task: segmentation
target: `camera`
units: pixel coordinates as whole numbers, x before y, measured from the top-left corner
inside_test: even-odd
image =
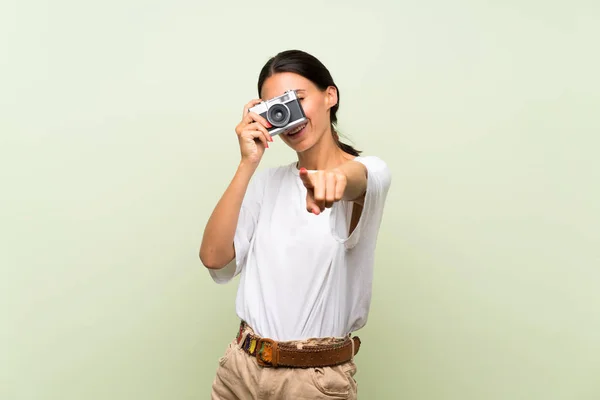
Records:
[[[271,136],[288,132],[306,122],[307,120],[298,98],[295,90],[289,90],[282,95],[262,102],[251,108],[247,111],[253,112],[265,118],[273,127],[267,129]]]

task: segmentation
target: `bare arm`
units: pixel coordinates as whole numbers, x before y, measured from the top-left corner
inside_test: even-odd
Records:
[[[241,162],[231,182],[214,209],[209,219],[205,228],[199,254],[202,263],[205,267],[213,269],[219,269],[224,267],[235,258],[235,252],[233,244],[242,202],[251,178],[255,171],[257,165],[247,164]]]
[[[346,176],[346,181],[347,181],[342,200],[351,201],[363,205],[367,186],[367,170],[364,164],[356,161],[348,161],[337,168]]]
[[[239,141],[241,156],[241,161],[231,182],[214,209],[205,228],[199,253],[200,260],[205,267],[212,269],[220,269],[224,267],[235,258],[234,238],[244,197],[251,179],[258,166],[266,148],[272,139],[266,128],[271,125],[262,117],[248,111],[251,107],[259,103],[261,99],[255,99],[245,105],[242,115],[242,119],[235,129]]]

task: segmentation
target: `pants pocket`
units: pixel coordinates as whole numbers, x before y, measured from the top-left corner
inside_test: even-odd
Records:
[[[313,368],[311,371],[312,378],[314,386],[324,395],[332,399],[352,399],[356,398],[357,386],[354,376],[356,372],[356,367],[352,361],[339,366],[319,368]]]
[[[219,366],[223,367],[226,363],[230,356],[233,350],[235,345],[235,341],[231,341],[233,342],[230,342],[223,355],[218,359]]]

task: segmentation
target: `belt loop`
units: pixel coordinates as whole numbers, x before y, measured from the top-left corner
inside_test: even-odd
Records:
[[[350,361],[352,362],[354,361],[355,347],[355,343],[350,333],[349,336],[351,343],[352,348],[351,357]]]
[[[246,327],[246,325],[244,321],[242,321],[240,325],[240,329],[238,335],[239,335],[238,346],[243,349],[244,343],[249,332],[249,331]]]

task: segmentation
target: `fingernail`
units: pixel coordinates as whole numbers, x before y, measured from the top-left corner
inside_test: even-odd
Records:
[[[273,126],[268,122],[267,123],[267,127],[270,128]]]
[[[302,167],[301,169],[300,167],[300,172],[303,173],[307,172],[306,168]]]

